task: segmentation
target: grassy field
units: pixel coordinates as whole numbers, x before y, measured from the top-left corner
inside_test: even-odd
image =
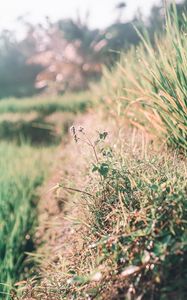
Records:
[[[77,94],[70,94],[62,96],[51,97],[47,96],[29,98],[19,100],[10,98],[6,99],[0,101],[0,114],[7,113],[29,113],[34,111],[43,116],[51,114],[58,111],[75,113],[80,112],[84,112],[90,104],[90,97],[89,93],[81,93]]]
[[[50,97],[23,99],[20,100],[16,99],[5,99],[0,101],[0,139],[4,140],[13,141],[19,144],[23,142],[23,141],[30,142],[34,145],[43,145],[48,146],[58,144],[61,140],[62,135],[66,134],[69,127],[75,117],[76,114],[85,112],[91,103],[88,93],[81,93],[79,94],[72,94],[54,98]]]
[[[72,277],[72,286],[76,287],[76,299],[83,299],[88,294],[99,298],[110,299],[111,295],[116,299],[128,299],[130,294],[133,300],[142,297],[146,299],[177,299],[185,299],[187,295],[186,285],[187,275],[186,232],[187,202],[186,180],[187,182],[186,161],[181,161],[174,155],[149,154],[146,158],[132,157],[132,153],[117,153],[111,146],[110,151],[102,146],[98,151],[99,162],[91,170],[99,174],[97,178],[93,173],[92,184],[87,192],[96,196],[95,200],[88,196],[83,196],[83,202],[88,204],[84,219],[89,229],[86,235],[84,249],[77,267],[78,277]],[[71,298],[74,290],[66,286],[66,299]],[[93,279],[95,273],[99,279],[99,284]],[[107,156],[102,153],[108,151]],[[82,265],[82,270],[78,267]]]
[[[13,144],[2,142],[0,144],[0,225],[0,280],[0,287],[1,299],[9,299],[9,295],[5,296],[4,293],[9,292],[15,282],[20,280],[24,267],[23,263],[25,256],[25,251],[32,251],[33,247],[32,240],[33,226],[36,221],[37,205],[37,195],[36,188],[41,185],[45,177],[46,177],[49,164],[46,157],[49,156],[49,150],[41,149],[33,149],[31,146],[24,144],[19,147]]]
[[[176,299],[185,300],[187,296],[186,282],[187,278],[187,250],[186,246],[187,190],[187,162],[185,158],[181,158],[177,151],[169,152],[164,147],[161,154],[159,147],[156,152],[150,143],[145,147],[141,134],[135,135],[133,142],[130,136],[120,140],[115,136],[108,140],[106,132],[100,132],[94,140],[83,131],[75,128],[74,133],[81,148],[87,147],[86,160],[89,165],[89,169],[85,168],[85,158],[76,152],[76,145],[68,147],[69,164],[65,166],[64,174],[58,188],[62,198],[66,197],[65,214],[65,220],[69,220],[69,231],[74,234],[67,234],[67,222],[63,233],[63,248],[43,271],[43,281],[33,286],[33,299],[41,299],[45,298],[58,300],[63,299],[112,299]],[[57,236],[57,246],[62,246],[59,242],[63,225],[59,225],[59,237]],[[72,175],[68,173],[73,160],[75,166]],[[63,211],[58,220],[64,220]],[[65,187],[69,186],[69,198]],[[80,162],[76,162],[78,154]]]

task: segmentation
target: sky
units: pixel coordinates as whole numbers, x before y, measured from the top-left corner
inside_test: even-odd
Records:
[[[45,16],[49,16],[52,20],[56,20],[62,18],[72,17],[75,18],[77,14],[77,10],[79,10],[81,16],[84,16],[89,9],[90,14],[89,19],[89,23],[90,27],[95,28],[103,28],[110,24],[115,20],[117,15],[115,14],[114,9],[115,5],[122,1],[118,0],[0,0],[0,30],[7,28],[12,29],[18,28],[15,25],[15,20],[20,16],[27,15],[31,21],[35,22],[39,22],[43,20]],[[131,19],[139,7],[145,16],[149,14],[151,6],[154,4],[158,4],[162,0],[126,0],[127,7],[125,9],[123,17],[124,21]]]

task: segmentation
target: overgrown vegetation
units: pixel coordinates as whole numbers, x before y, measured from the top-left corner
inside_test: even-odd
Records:
[[[34,150],[28,145],[23,145],[19,147],[12,144],[1,142],[0,145],[0,217],[1,224],[0,229],[0,299],[10,299],[9,293],[15,282],[22,278],[21,275],[24,269],[26,277],[27,270],[24,266],[23,262],[25,257],[25,251],[32,251],[34,246],[32,242],[33,226],[36,220],[37,206],[37,196],[36,189],[43,181],[46,175],[48,163],[47,160],[47,150],[43,149]]]
[[[121,60],[114,69],[106,71],[99,91],[103,101],[103,106],[110,118],[114,118],[121,127],[128,120],[130,124],[138,128],[143,136],[148,135],[150,139],[145,148],[144,140],[132,135],[133,140],[137,140],[137,147],[130,147],[127,141],[118,138],[114,146],[105,142],[108,132],[101,132],[95,141],[85,133],[84,128],[71,127],[75,141],[89,147],[93,153],[94,161],[90,162],[91,168],[83,177],[86,183],[83,189],[78,188],[75,181],[73,187],[70,176],[70,188],[62,181],[57,189],[81,194],[73,204],[77,209],[77,218],[74,223],[74,236],[70,235],[74,244],[79,246],[74,248],[69,256],[63,260],[63,253],[56,258],[57,263],[52,262],[52,270],[45,269],[41,285],[33,285],[32,296],[37,299],[44,297],[51,299],[110,299],[114,300],[123,299],[179,299],[183,300],[187,298],[186,282],[187,278],[187,228],[186,224],[187,212],[187,172],[186,167],[187,125],[186,118],[187,108],[186,73],[187,69],[186,42],[187,23],[185,14],[179,22],[174,5],[166,15],[166,31],[161,36],[157,36],[153,47],[146,34],[141,35],[142,43],[137,49],[133,48],[127,53],[122,54]],[[153,136],[146,133],[153,133],[164,141],[155,151],[153,145]],[[65,219],[73,219],[71,208],[68,214],[66,209]],[[82,225],[77,228],[77,223]]]
[[[80,112],[84,112],[91,103],[91,101],[89,93],[80,93],[78,94],[70,94],[62,96],[52,97],[46,96],[35,98],[37,97],[21,99],[21,100],[12,98],[4,99],[0,101],[0,114],[7,113],[28,113],[33,111],[38,113],[43,116],[51,114],[58,111],[75,113]]]
[[[87,225],[88,231],[85,235],[81,259],[73,266],[76,276],[71,275],[73,265],[69,271],[69,283],[62,293],[64,300],[75,296],[75,299],[84,299],[89,296],[97,299],[186,299],[187,295],[186,283],[187,277],[186,261],[187,257],[187,249],[186,245],[187,229],[186,223],[187,213],[186,201],[187,197],[186,174],[185,162],[168,155],[155,154],[146,159],[132,158],[131,153],[120,155],[114,152],[112,148],[105,147],[101,144],[97,159],[92,168],[92,172],[97,172],[99,176],[91,179],[92,183],[87,191],[92,197],[84,195],[83,200],[86,214],[84,220]],[[104,139],[101,133],[99,138]]]
[[[56,211],[44,208],[47,219],[46,224],[41,224],[41,230],[50,242],[42,245],[38,256],[42,266],[38,273],[40,278],[34,276],[24,287],[20,284],[22,292],[19,299],[47,299],[51,300],[70,299],[133,300],[137,299],[156,300],[178,299],[183,300],[187,299],[187,174],[186,161],[187,139],[187,58],[186,49],[187,19],[185,13],[178,17],[176,8],[173,4],[166,12],[166,30],[155,36],[154,43],[148,33],[138,33],[142,41],[140,45],[122,54],[116,66],[106,70],[98,91],[103,102],[99,106],[104,112],[107,125],[112,134],[111,141],[108,141],[108,129],[103,132],[98,131],[96,140],[82,127],[71,126],[71,130],[75,143],[73,147],[70,141],[68,146],[64,144],[65,156],[63,160],[62,180],[53,187]],[[35,203],[35,189],[42,181],[48,161],[50,149],[33,148],[25,145],[18,146],[1,143],[0,148],[0,161],[2,173],[0,177],[0,219],[2,223],[0,229],[0,237],[3,242],[1,246],[0,285],[2,293],[8,293],[14,282],[22,278],[21,274],[24,269],[24,251],[31,247],[31,235],[30,231],[36,214]],[[54,145],[54,140],[48,140],[56,130],[56,123],[59,118],[58,112],[71,113],[59,124],[66,132],[72,118],[77,112],[85,112],[86,108],[90,107],[89,94],[79,94],[76,99],[72,95],[54,99],[22,100],[2,100],[0,106],[2,115],[15,114],[34,113],[34,119],[13,122],[4,120],[0,123],[0,138],[13,140],[20,135],[19,142],[28,138],[32,144],[43,141]],[[97,129],[99,114],[97,110],[97,118],[90,124],[88,118],[85,123],[92,128],[92,133]],[[78,144],[86,155],[87,167],[84,160],[74,146]],[[43,124],[34,131],[36,121]],[[11,297],[17,299],[16,291]],[[112,123],[118,124],[114,129]],[[49,256],[44,258],[48,250]],[[42,253],[42,247],[47,251]],[[59,142],[62,135],[60,130]]]
[[[34,248],[32,237],[37,221],[37,206],[38,202],[37,187],[41,185],[48,174],[49,166],[51,166],[51,154],[56,152],[54,146],[60,143],[65,136],[76,114],[85,111],[90,104],[85,93],[81,95],[70,95],[66,97],[59,97],[55,99],[42,99],[36,98],[24,100],[12,99],[1,100],[0,116],[2,120],[0,122],[0,137],[1,141],[0,146],[0,241],[0,299],[10,299],[16,297],[14,284],[19,281],[28,277],[31,266],[25,263],[26,256],[25,252],[32,252]],[[10,143],[5,143],[6,139]],[[45,145],[45,148],[40,147]]]
[[[123,141],[121,145],[118,140],[118,151],[106,140],[107,132],[100,132],[95,142],[85,132],[83,128],[72,128],[73,134],[76,142],[84,147],[89,147],[94,159],[90,165],[90,171],[83,175],[82,180],[86,180],[86,174],[90,176],[87,184],[82,191],[75,180],[72,186],[71,177],[69,179],[70,187],[66,187],[65,178],[56,190],[68,190],[71,194],[69,200],[70,209],[65,208],[65,219],[74,221],[70,226],[74,233],[71,237],[71,242],[65,239],[64,252],[58,254],[50,263],[51,267],[43,271],[43,279],[39,285],[34,280],[32,291],[29,285],[24,294],[23,299],[31,292],[34,299],[85,299],[182,299],[186,299],[187,293],[186,285],[187,273],[186,265],[187,253],[186,241],[187,231],[186,221],[187,213],[186,201],[187,197],[186,172],[186,160],[181,160],[177,153],[163,154],[154,151],[149,144],[146,157],[139,154],[139,147],[134,153],[133,148],[126,148]],[[76,207],[77,211],[75,220],[72,214]],[[72,253],[67,256],[66,251]],[[81,193],[81,198],[77,195]]]
[[[171,11],[167,11],[166,22],[166,30],[163,36],[155,38],[155,43],[154,47],[146,36],[141,34],[142,44],[136,49],[132,49],[129,53],[121,55],[121,60],[111,72],[106,71],[103,81],[103,88],[102,92],[106,97],[113,109],[117,114],[116,119],[121,113],[129,118],[130,122],[134,125],[147,131],[153,130],[156,135],[164,136],[170,144],[187,149],[187,137],[186,133],[187,121],[187,104],[186,100],[187,94],[186,74],[187,66],[186,43],[187,22],[186,15],[183,14],[182,21],[182,25],[180,24],[177,16],[176,7],[172,6]]]

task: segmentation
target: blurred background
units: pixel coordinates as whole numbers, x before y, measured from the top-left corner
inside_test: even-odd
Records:
[[[120,52],[130,47],[139,43],[139,37],[134,27],[141,28],[142,24],[146,25],[148,33],[152,38],[155,32],[162,30],[164,23],[164,14],[163,3],[158,0],[128,0],[124,1],[110,0],[73,0],[65,1],[55,0],[51,1],[37,0],[28,1],[20,0],[8,0],[0,4],[0,99],[10,97],[27,97],[39,93],[58,94],[62,94],[66,91],[80,91],[88,88],[90,82],[99,80],[102,74],[103,65],[112,66],[119,57]],[[177,1],[177,8],[180,13],[187,5],[187,1]]]

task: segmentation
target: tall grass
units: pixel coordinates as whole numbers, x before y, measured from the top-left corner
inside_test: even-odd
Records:
[[[24,266],[23,261],[25,256],[24,251],[32,251],[32,233],[31,229],[35,220],[37,210],[36,205],[36,187],[40,185],[45,177],[47,164],[45,151],[41,149],[33,149],[27,145],[22,145],[21,147],[1,142],[0,145],[0,299],[10,299],[9,294],[10,290],[15,282],[21,279],[21,275]]]
[[[163,36],[156,36],[154,46],[151,43],[146,34],[140,34],[142,39],[142,43],[139,47],[121,55],[121,60],[111,72],[106,69],[102,84],[105,95],[105,99],[109,101],[110,105],[109,110],[118,114],[125,114],[129,119],[132,124],[146,130],[151,127],[157,135],[164,137],[170,144],[187,149],[187,54],[187,41],[186,37],[187,31],[187,18],[185,13],[179,23],[175,5],[166,11],[166,28]]]

